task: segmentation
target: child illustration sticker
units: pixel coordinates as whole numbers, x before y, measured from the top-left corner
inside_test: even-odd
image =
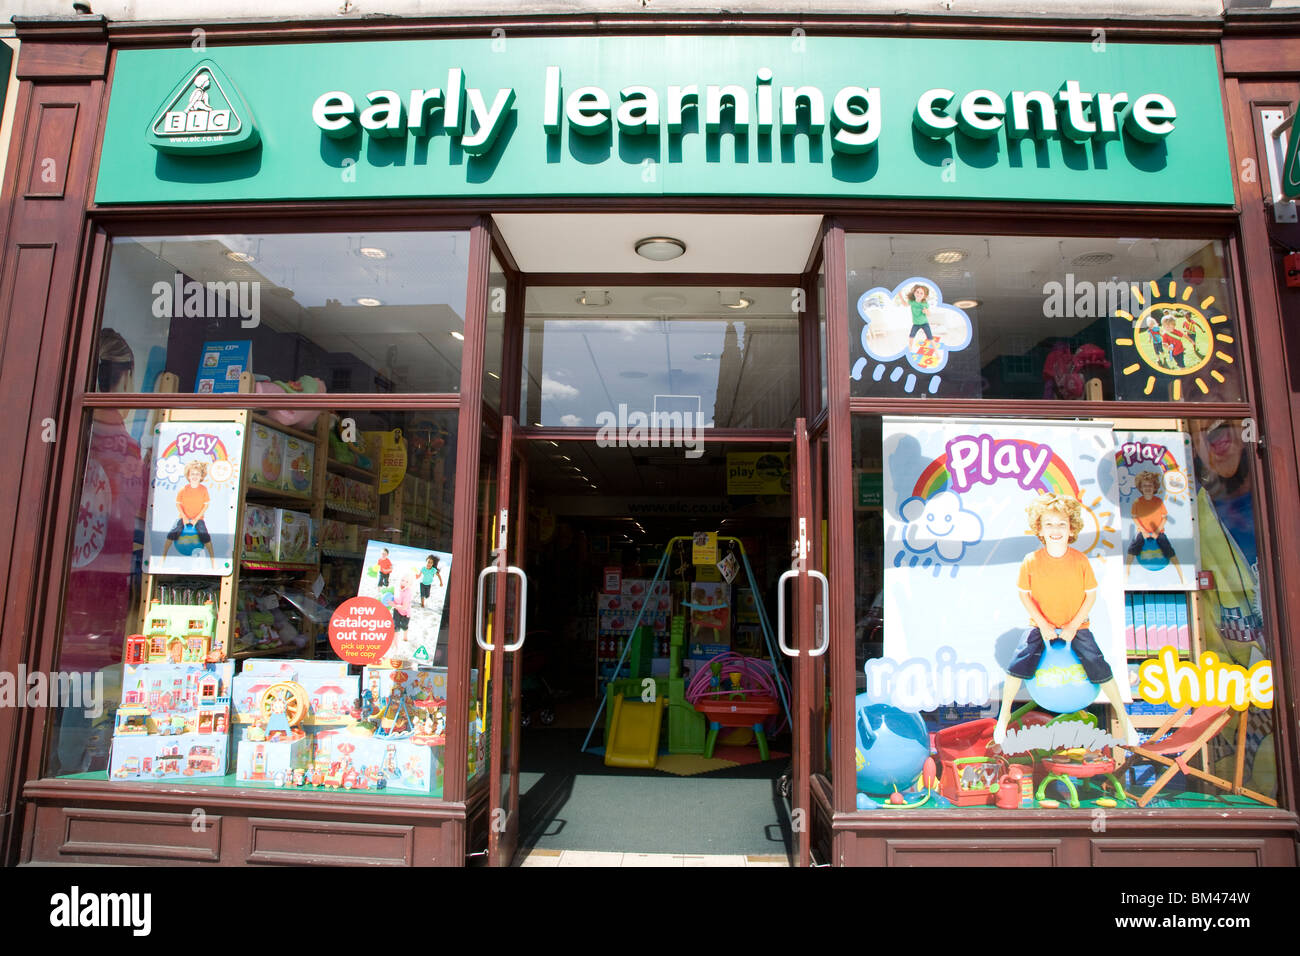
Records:
[[[1117,309],[1112,319],[1113,351],[1117,399],[1212,400],[1240,398],[1239,379],[1235,370],[1237,346],[1232,322],[1214,296],[1174,281],[1152,280],[1144,284],[1132,283],[1128,289],[1132,311]]]
[[[231,572],[236,529],[240,459],[243,442],[242,426],[231,423],[163,422],[156,427],[158,455],[150,488],[149,533],[144,564],[148,573],[223,575]]]
[[[1190,457],[1189,438],[1180,432],[1116,432],[1115,455],[1125,551],[1125,588],[1131,591],[1189,590],[1196,587],[1198,553],[1195,517],[1195,492],[1189,476]]]
[[[911,395],[921,383],[924,392],[938,393],[942,380],[940,374],[945,368],[951,353],[963,350],[971,344],[973,333],[972,321],[964,310],[943,302],[942,292],[933,281],[922,277],[911,277],[891,290],[880,287],[872,288],[861,295],[856,306],[864,323],[860,340],[866,356],[859,357],[852,370],[853,380],[861,380],[869,368],[873,381],[902,382],[902,390]],[[887,367],[901,358],[911,370],[906,372],[903,365]]]

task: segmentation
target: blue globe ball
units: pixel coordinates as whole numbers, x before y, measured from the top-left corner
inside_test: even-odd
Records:
[[[906,712],[889,705],[868,703],[868,694],[859,694],[855,700],[856,776],[858,790],[864,794],[887,796],[897,790],[901,792],[911,789],[931,752],[928,733],[919,714]]]
[[[1162,552],[1158,545],[1148,539],[1148,543],[1136,557],[1137,563],[1151,571],[1158,571],[1168,566],[1169,560]]]
[[[1025,682],[1025,688],[1035,702],[1045,709],[1057,713],[1071,713],[1087,706],[1093,702],[1097,693],[1097,686],[1089,680],[1077,655],[1069,644],[1059,638],[1053,638],[1044,649],[1034,676]]]
[[[186,524],[174,545],[176,552],[184,556],[189,556],[202,549],[202,543],[198,536],[194,525]]]

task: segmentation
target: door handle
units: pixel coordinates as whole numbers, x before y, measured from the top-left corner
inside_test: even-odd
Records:
[[[495,645],[486,643],[483,636],[483,611],[484,587],[487,576],[499,570],[496,566],[488,566],[481,570],[478,576],[477,583],[475,638],[476,642],[481,649],[490,652],[495,651]]]
[[[822,656],[829,649],[829,632],[830,628],[829,607],[829,582],[825,575],[819,571],[811,569],[807,573],[813,578],[820,581],[823,589],[822,596],[822,641],[817,648],[809,651],[810,657]]]
[[[785,640],[785,584],[788,579],[798,576],[799,572],[797,569],[791,569],[784,572],[779,578],[777,591],[778,605],[777,611],[778,623],[778,644],[782,652],[787,656],[793,658],[800,656],[800,651],[789,646]]]
[[[503,651],[514,652],[522,648],[526,639],[527,599],[528,581],[525,573],[521,568],[514,566],[509,566],[505,569],[508,574],[518,575],[521,583],[519,599],[519,610],[518,614],[519,622],[518,639],[516,643],[504,645]]]

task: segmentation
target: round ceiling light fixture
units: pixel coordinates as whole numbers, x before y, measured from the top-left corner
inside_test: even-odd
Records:
[[[978,308],[983,302],[976,298],[965,298],[959,299],[951,304],[956,307],[964,310]]]
[[[648,237],[635,242],[634,249],[637,255],[652,261],[661,262],[673,260],[683,255],[686,251],[686,244],[679,239],[668,237]]]
[[[720,290],[719,295],[721,304],[728,309],[737,310],[743,310],[748,308],[754,303],[753,299],[744,295],[742,291],[738,290]]]
[[[463,342],[465,337],[461,332],[453,330],[454,331],[450,331],[450,335],[455,339]]]
[[[386,259],[389,254],[386,250],[378,247],[363,247],[357,249],[357,254],[367,259],[379,260]]]
[[[225,257],[230,260],[239,263],[251,263],[255,261],[255,257],[251,254],[232,250],[224,253]]]
[[[374,297],[359,297],[354,300],[358,305],[369,307],[376,307],[382,305],[382,300]]]

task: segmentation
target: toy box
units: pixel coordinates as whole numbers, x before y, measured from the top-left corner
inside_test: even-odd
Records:
[[[312,540],[312,520],[309,515],[299,512],[282,509],[277,509],[276,560],[281,562],[310,564],[318,561],[318,551]]]
[[[338,508],[348,508],[347,479],[340,475],[328,473],[326,478],[325,493],[326,505]]]
[[[388,698],[395,683],[400,683],[409,700],[418,704],[428,701],[445,701],[447,696],[447,670],[444,666],[424,669],[408,668],[387,668],[368,665],[363,670],[361,689],[370,691],[375,701]],[[475,668],[471,673],[471,682],[476,681],[478,672]]]
[[[313,485],[315,445],[311,442],[287,435],[286,439],[285,466],[282,471],[282,489],[292,494],[311,495]]]
[[[207,665],[189,664],[151,663],[135,666],[125,666],[122,681],[122,704],[128,706],[145,706],[155,718],[169,717],[175,713],[188,713],[198,710],[203,700],[200,692],[205,682],[213,689],[212,700],[228,699],[232,689],[233,661]]]
[[[345,550],[355,553],[363,550],[365,541],[367,537],[366,532],[370,529],[364,529],[357,525],[353,524],[346,524],[344,531],[344,539]]]
[[[251,560],[274,561],[276,552],[275,542],[276,524],[275,509],[249,503],[245,505],[243,535],[243,545],[242,558]]]
[[[359,697],[359,676],[314,676],[308,675],[297,678],[308,696],[309,708],[309,716],[317,723],[349,722],[353,704]]]
[[[155,779],[222,776],[228,772],[229,738],[223,735],[188,733],[175,736],[139,736],[114,738],[109,767],[109,780]]]
[[[1002,773],[1000,761],[988,752],[996,722],[994,718],[984,718],[942,729],[934,735],[935,750],[942,767],[939,792],[956,806],[973,806],[988,805],[993,802],[994,795],[990,788],[997,783]]]
[[[281,490],[283,486],[287,446],[287,436],[280,432],[255,422],[250,429],[248,464],[249,485],[270,490]]]
[[[442,748],[416,744],[408,739],[389,739],[381,737],[364,737],[342,732],[323,732],[313,736],[315,747],[314,766],[327,773],[337,787],[368,788],[381,778],[384,782],[384,788],[427,793],[436,792],[441,795]]]
[[[145,620],[147,660],[153,663],[203,663],[210,652],[215,629],[215,614],[212,604],[194,605],[171,605],[153,601]]]
[[[236,777],[238,781],[265,781],[282,783],[286,777],[291,777],[294,769],[306,769],[310,761],[311,745],[307,736],[293,740],[255,741],[243,738],[237,744]]]
[[[324,518],[321,522],[319,531],[318,542],[320,549],[324,552],[345,550],[346,530],[346,523],[328,518]]]

